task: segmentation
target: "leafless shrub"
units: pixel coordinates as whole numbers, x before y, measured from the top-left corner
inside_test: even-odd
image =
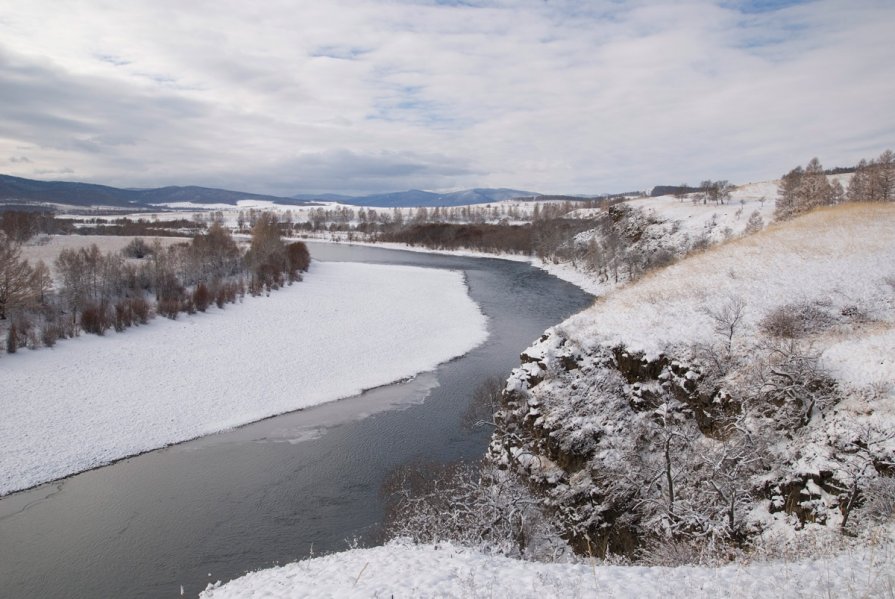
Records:
[[[63,333],[60,326],[56,323],[48,322],[41,327],[41,340],[44,346],[49,348],[53,347],[58,339]]]
[[[841,316],[845,317],[853,322],[860,323],[870,321],[870,317],[862,307],[856,304],[850,304],[843,307],[840,312]]]
[[[469,406],[464,414],[462,420],[465,427],[472,428],[494,425],[494,413],[500,409],[501,394],[506,385],[505,380],[499,376],[491,376],[482,382],[473,393]]]
[[[389,537],[407,537],[423,544],[447,540],[466,546],[483,548],[507,555],[550,559],[566,551],[552,519],[543,514],[538,502],[526,487],[511,473],[482,465],[461,462],[447,465],[415,464],[397,469],[387,480],[383,487],[388,503],[385,531]]]
[[[861,509],[862,515],[874,521],[881,522],[885,522],[895,518],[895,477],[891,476],[883,476],[874,479],[869,482],[863,492],[864,498],[864,504]]]
[[[131,311],[133,315],[133,322],[140,324],[147,324],[149,316],[150,308],[149,303],[144,298],[140,297],[136,298],[131,298],[129,301]]]
[[[676,257],[672,251],[664,248],[660,248],[650,256],[648,267],[650,269],[658,269],[666,267],[675,262]]]
[[[153,253],[153,249],[151,245],[147,244],[142,237],[136,237],[126,246],[122,250],[123,255],[130,258],[141,259]]]
[[[785,339],[798,339],[825,329],[833,324],[832,318],[815,304],[809,303],[789,303],[773,309],[759,322],[759,329],[768,336]]]
[[[766,402],[764,411],[786,428],[793,429],[806,425],[814,416],[824,411],[839,400],[839,393],[836,381],[819,366],[819,355],[812,352],[810,347],[793,340],[787,342],[774,344],[765,348],[764,355],[757,360],[758,397],[761,401]]]
[[[193,300],[193,296],[188,294],[184,296],[181,300],[181,311],[191,315],[196,313],[195,304]]]
[[[33,325],[27,331],[27,347],[32,350],[37,350],[40,346],[40,337],[37,330]]]
[[[115,311],[115,318],[114,327],[116,331],[121,332],[126,328],[132,326],[133,322],[133,312],[129,301],[125,299],[117,301],[114,307]]]
[[[714,542],[712,538],[707,539],[690,537],[676,538],[657,537],[646,542],[645,547],[638,552],[637,561],[638,565],[666,567],[676,567],[690,565],[715,566],[728,563],[738,554],[730,545]]]
[[[691,245],[691,251],[701,251],[707,249],[711,244],[711,240],[707,233],[702,233],[694,239]]]
[[[175,320],[180,311],[181,303],[178,299],[163,299],[158,301],[157,306],[157,311],[159,315],[166,317],[172,320]]]
[[[219,286],[216,290],[214,295],[215,301],[216,306],[220,309],[222,309],[227,301],[227,295],[225,286]]]
[[[10,327],[7,334],[6,345],[6,349],[8,354],[14,354],[18,350],[19,344],[19,337],[16,325],[13,323]]]
[[[211,302],[211,295],[209,290],[205,283],[200,282],[197,286],[193,294],[193,301],[197,310],[204,313]]]
[[[103,335],[110,326],[110,321],[107,317],[106,312],[101,305],[89,304],[82,310],[80,322],[82,330],[88,333],[99,335]]]

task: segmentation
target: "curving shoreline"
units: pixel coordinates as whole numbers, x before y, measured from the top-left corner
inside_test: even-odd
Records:
[[[211,311],[200,318],[162,319],[121,336],[83,337],[38,355],[19,354],[0,361],[0,373],[7,391],[6,416],[0,426],[0,496],[115,462],[120,459],[303,408],[343,398],[426,371],[479,345],[487,336],[486,319],[469,295],[460,273],[412,267],[343,263],[315,263],[305,281],[266,297],[246,300],[252,304]],[[351,368],[335,371],[334,364],[352,364]]]

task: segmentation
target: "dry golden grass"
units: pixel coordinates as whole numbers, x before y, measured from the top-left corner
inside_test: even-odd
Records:
[[[795,302],[825,301],[835,303],[841,309],[863,310],[865,305],[872,305],[866,321],[891,320],[888,311],[880,312],[886,277],[895,277],[895,204],[850,204],[815,211],[795,219],[777,224],[757,234],[735,239],[700,252],[605,295],[573,324],[583,335],[653,349],[684,338],[695,340],[712,335],[711,322],[705,311],[719,308],[734,300],[745,302],[744,330],[754,328],[762,317],[775,307]]]
[[[618,294],[633,293],[631,299],[653,303],[667,300],[679,295],[667,286],[668,277],[685,277],[692,282],[708,277],[717,277],[720,263],[730,266],[727,275],[736,278],[738,269],[736,263],[759,258],[772,261],[781,252],[794,253],[805,259],[820,258],[852,250],[864,253],[880,250],[891,250],[895,243],[895,203],[849,203],[836,206],[821,208],[791,220],[775,223],[755,234],[733,239],[692,254],[680,262],[647,274],[636,282],[618,289]],[[654,289],[654,280],[659,283],[663,289]]]

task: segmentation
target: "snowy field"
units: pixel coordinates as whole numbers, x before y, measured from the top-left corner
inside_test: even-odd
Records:
[[[36,237],[21,247],[21,257],[28,260],[33,266],[40,259],[53,271],[54,263],[60,252],[65,249],[72,249],[77,250],[95,244],[103,254],[110,252],[119,252],[134,240],[135,236],[89,235],[54,235]],[[191,238],[177,237],[166,237],[144,236],[143,240],[150,246],[156,238],[165,247],[179,243],[188,243]]]
[[[100,337],[85,335],[36,352],[24,351],[0,359],[4,415],[0,422],[0,496],[132,455],[290,411],[341,398],[430,369],[479,345],[487,338],[487,320],[467,294],[461,273],[413,267],[314,262],[304,281],[260,298],[247,297],[244,303],[172,320],[158,317],[147,325]]]
[[[382,547],[354,550],[252,573],[222,586],[208,588],[199,596],[204,599],[259,598],[271,599],[333,597],[481,597],[513,599],[559,597],[571,599],[581,597],[684,599],[729,597],[741,598],[892,597],[894,582],[892,546],[810,561],[757,563],[716,567],[637,567],[527,562],[482,554],[449,544],[412,546],[397,541]]]

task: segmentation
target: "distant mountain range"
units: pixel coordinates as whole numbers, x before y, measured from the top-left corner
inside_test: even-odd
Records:
[[[96,206],[126,208],[150,208],[154,205],[181,202],[188,202],[198,204],[226,204],[233,205],[242,200],[263,200],[282,204],[303,205],[309,202],[292,198],[193,186],[180,187],[176,186],[148,189],[124,189],[94,184],[60,181],[40,181],[4,175],[0,175],[0,204],[20,204],[49,203],[83,207]]]
[[[472,189],[443,194],[418,190],[414,190],[358,197],[335,194],[299,194],[289,197],[285,197],[195,186],[175,186],[147,189],[127,189],[95,184],[61,181],[40,181],[0,174],[0,204],[24,205],[45,203],[84,207],[95,206],[138,209],[176,203],[236,205],[241,200],[259,200],[288,205],[305,205],[316,202],[338,202],[351,205],[377,207],[454,206],[494,202],[520,197],[536,197],[540,195],[532,192],[502,188],[496,189]]]
[[[292,197],[296,199],[315,199],[327,201],[336,201],[341,203],[362,206],[382,207],[455,206],[495,202],[521,197],[539,196],[540,194],[526,191],[502,188],[478,188],[447,193],[439,193],[417,190],[368,195],[359,197],[341,196],[331,194],[317,195],[300,194]]]

